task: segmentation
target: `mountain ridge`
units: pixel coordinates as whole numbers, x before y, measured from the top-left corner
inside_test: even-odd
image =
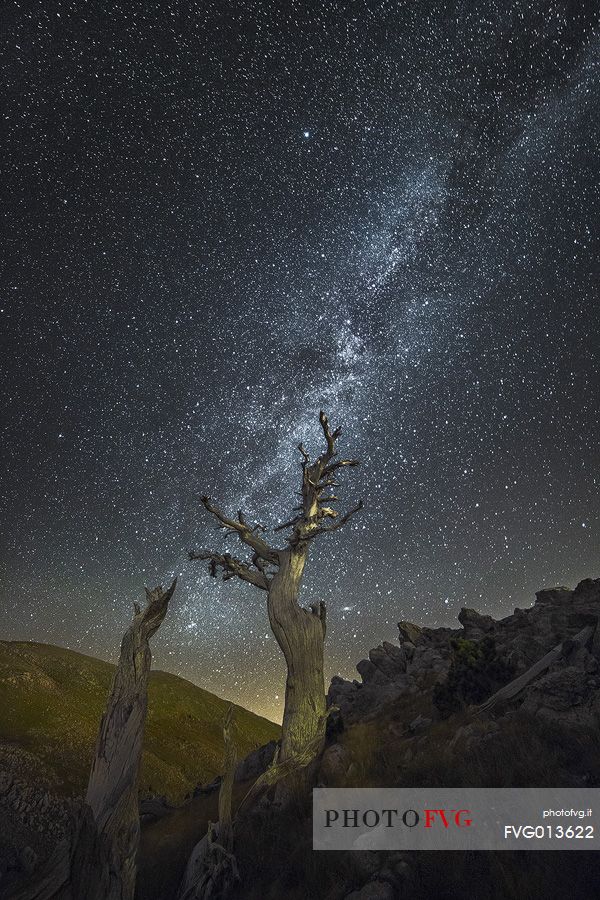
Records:
[[[45,642],[1,640],[0,650],[0,762],[18,748],[37,757],[48,775],[49,786],[58,794],[68,796],[81,794],[86,787],[89,765],[115,666],[97,657]],[[149,681],[148,715],[140,784],[141,793],[161,793],[178,802],[198,785],[214,778],[221,769],[222,745],[221,722],[230,702],[178,675],[162,670],[152,670]],[[237,742],[242,756],[278,737],[280,727],[234,703]]]

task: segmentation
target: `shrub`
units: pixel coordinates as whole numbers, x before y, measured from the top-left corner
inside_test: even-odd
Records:
[[[474,641],[459,637],[451,640],[452,652],[452,661],[446,680],[434,687],[433,702],[443,717],[449,715],[471,704],[479,703],[512,678],[515,673],[514,667],[497,654],[494,638],[486,636],[482,641]]]

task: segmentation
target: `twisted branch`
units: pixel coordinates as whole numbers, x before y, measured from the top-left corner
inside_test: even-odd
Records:
[[[258,560],[254,563],[256,570],[247,563],[234,557],[227,553],[220,554],[209,551],[201,551],[197,553],[189,551],[189,560],[209,560],[209,574],[213,577],[217,577],[217,567],[223,568],[222,580],[227,581],[232,578],[237,577],[263,590],[269,590],[269,580],[262,563]]]
[[[333,459],[337,456],[336,443],[342,432],[341,426],[331,431],[328,419],[324,412],[320,411],[319,419],[327,447],[311,465],[308,453],[301,442],[298,448],[302,456],[302,504],[297,508],[299,512],[297,516],[278,526],[273,530],[278,531],[288,528],[293,529],[287,541],[292,547],[304,545],[318,535],[337,530],[347,523],[352,516],[362,508],[362,500],[358,505],[342,516],[333,508],[323,504],[337,502],[338,498],[335,494],[322,495],[325,491],[338,485],[332,475],[339,469],[360,465],[357,459]],[[331,519],[335,523],[328,526],[321,525],[324,519]]]
[[[357,459],[337,459],[336,442],[342,432],[341,426],[332,430],[325,412],[320,411],[319,419],[326,446],[322,453],[311,463],[309,454],[302,442],[297,446],[302,458],[302,485],[299,494],[301,501],[294,509],[296,515],[273,529],[275,533],[287,529],[293,529],[287,539],[291,548],[306,548],[309,542],[317,536],[339,530],[363,507],[362,502],[342,515],[336,509],[326,504],[338,502],[338,497],[329,489],[337,487],[338,483],[333,476],[339,470],[360,465]],[[190,560],[209,560],[209,573],[217,578],[217,568],[222,569],[222,577],[224,581],[237,577],[264,590],[269,590],[273,572],[268,571],[270,565],[280,568],[281,562],[280,553],[289,552],[272,547],[261,534],[267,530],[261,525],[250,525],[240,509],[236,519],[227,517],[211,500],[207,495],[200,498],[205,509],[217,520],[217,529],[223,529],[227,535],[236,534],[240,540],[253,550],[251,564],[225,553],[206,551],[189,553]],[[331,524],[325,526],[327,519]]]
[[[200,498],[205,509],[215,517],[219,523],[219,527],[226,529],[229,533],[236,532],[241,541],[253,549],[258,556],[267,561],[278,564],[279,560],[278,551],[270,546],[266,541],[257,534],[257,530],[266,531],[263,525],[250,526],[246,521],[242,511],[238,511],[238,520],[228,518],[220,509],[213,504],[209,497],[204,495]]]

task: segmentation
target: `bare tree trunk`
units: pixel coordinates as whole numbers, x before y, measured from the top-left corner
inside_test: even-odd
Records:
[[[229,895],[235,883],[239,878],[237,863],[233,850],[232,796],[237,757],[232,731],[233,706],[229,706],[223,725],[224,747],[224,772],[219,794],[219,820],[216,824],[209,822],[207,834],[196,844],[190,855],[178,894],[178,900],[225,900]]]
[[[338,497],[330,492],[338,486],[336,475],[344,469],[358,465],[357,459],[337,459],[336,443],[342,429],[331,430],[326,414],[322,410],[318,417],[327,446],[313,462],[303,444],[298,445],[302,460],[301,502],[294,509],[294,517],[273,529],[279,531],[291,529],[285,549],[272,547],[261,534],[267,530],[259,524],[251,526],[240,509],[236,520],[227,516],[205,495],[200,501],[227,534],[237,534],[241,542],[254,551],[250,561],[241,560],[229,554],[206,550],[189,553],[190,559],[207,560],[212,578],[222,569],[222,580],[237,578],[267,592],[270,624],[287,663],[285,706],[279,762],[289,769],[294,758],[303,769],[308,765],[307,747],[318,756],[325,735],[326,709],[324,674],[325,604],[321,602],[306,609],[299,605],[300,586],[310,547],[314,538],[340,530],[362,507],[362,501],[342,515],[332,506],[326,504],[337,503]]]
[[[271,627],[286,660],[287,672],[284,715],[282,729],[282,741],[278,759],[281,763],[299,753],[321,733],[324,739],[324,718],[326,705],[324,677],[325,604],[309,611],[299,605],[298,600],[301,579],[307,554],[307,548],[299,550],[287,550],[280,553],[280,569],[273,577],[268,595],[268,610]],[[317,744],[315,755],[321,750]]]
[[[147,685],[151,662],[149,640],[163,621],[176,584],[176,579],[166,592],[159,587],[147,592],[147,604],[143,611],[135,604],[135,615],[122,640],[120,656],[100,729],[85,801],[73,826],[72,838],[61,845],[41,871],[36,872],[27,884],[13,894],[14,900],[133,900],[136,874],[136,856],[139,842],[138,778],[147,705]]]
[[[113,681],[106,711],[102,720],[86,796],[86,803],[91,809],[97,830],[110,847],[109,866],[109,889],[105,900],[128,900],[134,896],[137,851],[139,843],[138,781],[147,708],[147,686],[151,663],[150,639],[163,621],[176,584],[176,579],[166,593],[159,587],[147,592],[147,604],[143,612],[135,603],[135,615],[122,640],[120,658]]]
[[[220,788],[218,804],[219,822],[219,834],[220,842],[226,850],[231,852],[233,848],[232,809],[232,799],[237,759],[236,747],[232,731],[233,723],[233,706],[230,705],[225,716],[223,727],[224,749],[223,778]]]

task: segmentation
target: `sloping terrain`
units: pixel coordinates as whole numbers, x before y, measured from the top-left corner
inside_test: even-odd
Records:
[[[308,772],[312,785],[405,787],[518,786],[597,787],[600,778],[600,580],[585,579],[573,590],[561,587],[539,591],[534,605],[497,621],[468,608],[460,611],[460,628],[424,628],[400,621],[398,643],[384,642],[356,665],[361,680],[333,679],[328,695],[332,706],[324,749]],[[419,900],[434,896],[451,900],[535,900],[539,897],[600,897],[600,873],[593,852],[415,853],[404,851],[312,852],[311,790],[292,791],[287,801],[274,802],[274,789],[248,803],[243,801],[252,783],[273,757],[273,743],[240,763],[232,796],[235,810],[234,849],[241,878],[228,900],[393,900],[404,895]],[[217,816],[218,790],[210,784],[177,807],[143,814],[136,897],[140,900],[174,900],[190,851]],[[157,709],[172,718],[153,720],[159,733],[171,729],[166,744],[179,767],[185,767],[188,706],[163,686]],[[19,681],[19,696],[26,696],[32,665],[19,670],[12,660],[9,676],[0,668],[0,680]],[[75,728],[63,715],[53,731],[55,742]],[[27,872],[31,852],[9,863],[13,871]],[[151,724],[147,735],[151,766],[158,751]],[[35,680],[58,678],[48,665],[35,672]],[[37,688],[37,699],[52,697],[52,683]],[[30,734],[30,752],[40,753],[35,734]],[[23,724],[29,708],[26,704],[15,713]],[[27,841],[40,858],[46,849]],[[245,753],[240,733],[237,740],[240,757]],[[66,680],[72,688],[77,680],[72,672]],[[44,764],[51,768],[56,757],[48,756]],[[87,678],[100,676],[87,669]],[[20,848],[26,839],[17,834]]]
[[[0,768],[14,770],[18,759],[19,777],[25,781],[43,779],[52,791],[60,795],[77,795],[84,791],[99,725],[115,667],[101,660],[55,646],[26,642],[0,642]],[[211,780],[220,772],[222,760],[222,722],[228,702],[172,674],[154,670],[149,681],[149,702],[140,787],[140,793],[164,794],[172,801],[179,801],[197,785]],[[240,758],[279,735],[279,726],[240,707],[235,708],[236,742]]]
[[[498,621],[466,608],[459,615],[460,628],[422,628],[409,622],[399,622],[399,642],[376,647],[357,666],[361,681],[332,680],[328,700],[338,708],[330,718],[326,745],[313,774],[313,784],[356,787],[379,786],[597,787],[600,779],[600,580],[586,579],[574,589],[554,588],[538,592],[535,604]],[[400,896],[421,900],[434,896],[451,900],[531,900],[569,896],[583,900],[600,896],[600,872],[593,852],[416,853],[406,852],[313,852],[310,792],[286,806],[265,802],[247,805],[237,817],[234,846],[242,880],[231,900],[305,900],[394,900]],[[137,893],[139,900],[174,900],[189,851],[216,813],[217,792],[197,797],[161,818],[144,822]],[[525,679],[522,689],[490,707],[487,700],[517,679]],[[538,664],[557,647],[558,651],[541,670]],[[239,785],[233,802],[239,801],[246,786]]]

